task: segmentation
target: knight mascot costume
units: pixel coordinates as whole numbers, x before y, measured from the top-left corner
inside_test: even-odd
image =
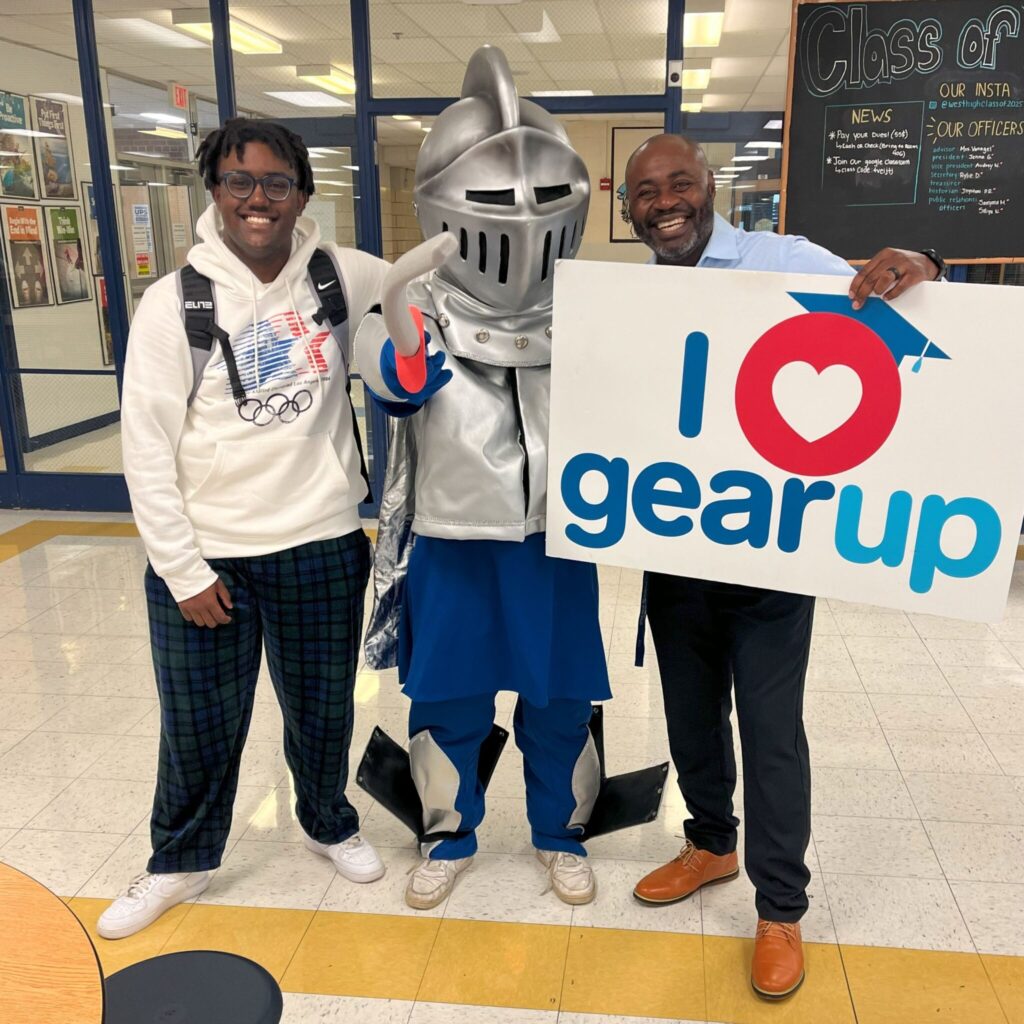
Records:
[[[581,243],[590,194],[587,171],[558,121],[533,102],[519,99],[504,53],[490,46],[479,49],[469,61],[460,99],[441,113],[417,156],[414,198],[426,242],[397,262],[384,288],[381,313],[366,316],[355,338],[356,360],[366,386],[395,420],[378,544],[374,609],[367,640],[368,663],[377,668],[397,664],[404,693],[411,699],[408,754],[378,729],[356,774],[361,785],[412,827],[425,860],[410,875],[405,901],[417,910],[443,902],[477,850],[476,830],[484,816],[484,790],[507,734],[494,724],[496,693],[515,691],[514,736],[523,755],[527,811],[534,848],[555,893],[571,905],[592,901],[596,887],[583,839],[655,817],[667,768],[666,764],[610,779],[605,777],[600,711],[591,704],[611,697],[599,623],[596,567],[544,554],[553,279],[556,259],[574,257]]]

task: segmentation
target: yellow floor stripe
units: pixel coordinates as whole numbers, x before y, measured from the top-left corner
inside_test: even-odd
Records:
[[[797,996],[779,1005],[755,998],[747,982],[753,941],[739,938],[390,915],[201,905],[176,907],[148,929],[123,941],[109,942],[97,937],[94,923],[109,901],[75,898],[69,904],[94,940],[105,974],[161,952],[198,948],[219,949],[242,954],[264,965],[280,981],[284,991],[609,1015],[614,1018],[704,1019],[737,1024],[1024,1024],[1024,957],[1016,957],[805,943],[807,979]]]
[[[138,537],[138,530],[133,523],[85,521],[36,520],[0,534],[0,561],[14,557],[59,536],[108,537]]]
[[[138,531],[134,523],[89,521],[36,520],[0,534],[0,562],[21,554],[30,549],[60,536],[105,537],[139,537]],[[376,542],[377,528],[365,528],[366,532],[372,542]]]

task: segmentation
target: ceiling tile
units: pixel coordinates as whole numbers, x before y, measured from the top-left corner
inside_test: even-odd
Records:
[[[587,61],[550,63],[541,63],[545,71],[558,83],[567,83],[565,87],[569,87],[569,83],[576,87],[587,87],[588,78],[611,80],[618,80],[618,73],[616,65],[612,60],[591,62]]]
[[[792,0],[728,0],[725,9],[724,28],[726,32],[740,31],[747,32],[770,29],[788,30],[791,24],[792,10]]]
[[[715,52],[716,56],[752,57],[757,56],[771,57],[775,55],[784,36],[781,30],[767,29],[762,31],[723,33],[720,45]]]
[[[741,93],[705,93],[703,99],[703,110],[742,110],[750,97],[749,91]]]
[[[633,35],[622,36],[613,34],[610,39],[612,55],[617,60],[654,59],[664,62],[666,55],[666,43],[664,33],[659,34]]]
[[[764,74],[771,58],[765,56],[761,57],[743,57],[715,56],[711,63],[712,78],[716,79],[728,77],[746,78],[751,77],[758,78]]]
[[[419,26],[419,34],[432,36],[441,41],[451,37],[472,37],[478,39],[481,44],[493,38],[513,35],[513,29],[502,13],[502,9],[491,6],[477,6],[460,3],[429,3],[424,4],[399,4],[399,11]],[[381,38],[375,24],[373,10],[371,10],[371,28],[375,49]]]
[[[610,36],[634,34],[644,34],[659,33],[664,37],[666,31],[668,6],[667,0],[631,0],[627,4],[620,0],[597,0],[598,11],[605,30]]]
[[[609,61],[614,57],[607,36],[588,34],[582,35],[563,36],[560,42],[546,43],[531,43],[530,48],[536,59],[542,63],[566,62]]]

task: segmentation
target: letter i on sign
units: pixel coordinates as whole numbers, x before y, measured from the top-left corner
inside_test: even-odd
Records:
[[[696,438],[701,433],[706,384],[708,353],[709,344],[707,335],[702,332],[692,332],[685,338],[679,416],[679,430],[682,436],[689,438]]]

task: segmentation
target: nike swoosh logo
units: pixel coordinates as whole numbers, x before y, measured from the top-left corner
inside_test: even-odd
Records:
[[[316,288],[320,291],[323,291],[337,283],[335,279],[330,280],[332,281],[322,284],[318,284]]]

